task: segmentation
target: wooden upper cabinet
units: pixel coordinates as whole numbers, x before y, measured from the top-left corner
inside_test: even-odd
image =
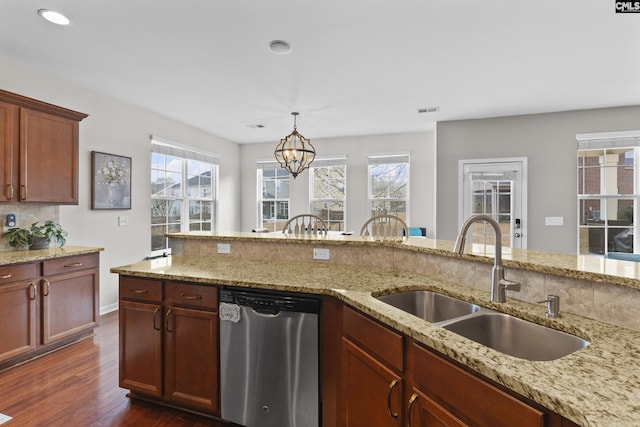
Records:
[[[16,162],[14,161],[17,157],[16,148],[16,144],[18,132],[18,109],[16,106],[0,101],[0,164],[2,168],[0,175],[0,180],[1,194],[0,201],[9,201],[15,198],[15,183],[17,179]]]
[[[0,202],[23,202],[69,204],[78,204],[78,182],[79,122],[88,115],[8,92],[0,90],[0,141],[2,149],[0,160],[4,170],[0,179],[2,186],[2,197]]]

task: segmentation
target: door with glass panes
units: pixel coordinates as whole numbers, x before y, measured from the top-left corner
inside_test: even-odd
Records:
[[[502,235],[502,247],[507,248],[526,249],[527,245],[526,190],[526,176],[527,158],[510,158],[508,159],[492,159],[460,160],[459,165],[460,184],[459,215],[459,226],[470,216],[476,214],[484,214],[490,216],[500,224]],[[478,244],[484,244],[491,245],[495,244],[493,228],[484,222],[473,223],[466,240]]]

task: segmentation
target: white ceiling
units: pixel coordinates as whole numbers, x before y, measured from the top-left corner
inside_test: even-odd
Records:
[[[310,139],[432,130],[436,121],[640,104],[640,14],[615,14],[614,0],[265,0],[1,0],[0,5],[0,56],[183,122],[239,143],[277,141],[292,130],[291,111],[299,111],[298,131]],[[43,20],[36,12],[43,7],[66,13],[73,25],[60,28]],[[290,55],[275,55],[266,48],[273,39],[284,39],[294,46]],[[417,108],[439,106],[438,113],[417,114]],[[248,127],[257,123],[265,126],[262,130]]]

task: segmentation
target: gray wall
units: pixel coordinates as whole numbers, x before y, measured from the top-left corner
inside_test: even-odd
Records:
[[[454,240],[459,226],[457,222],[458,200],[458,160],[465,159],[515,157],[528,157],[528,249],[575,254],[577,245],[576,133],[634,130],[640,129],[640,106],[625,107],[527,115],[484,119],[441,122],[437,124],[437,184],[436,221],[437,239]],[[564,216],[564,226],[545,226],[544,221],[545,216]]]

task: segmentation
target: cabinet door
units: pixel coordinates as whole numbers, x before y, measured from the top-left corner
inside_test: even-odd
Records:
[[[403,381],[399,376],[376,359],[368,354],[348,339],[343,338],[342,371],[342,397],[339,404],[343,406],[339,411],[344,420],[343,425],[347,427],[377,427],[402,426],[402,399]]]
[[[20,108],[20,183],[19,196],[21,201],[34,202],[46,202],[64,204],[78,204],[78,133],[79,125],[77,121],[25,108]]]
[[[162,320],[161,305],[120,300],[119,305],[119,386],[137,392],[159,397],[162,395],[162,344],[161,340],[162,328]]]
[[[418,390],[414,389],[411,397],[409,400],[407,417],[409,418],[408,427],[467,427],[467,424],[465,424],[426,395]]]
[[[98,269],[92,269],[73,273],[53,276],[43,279],[41,284],[42,306],[42,345],[68,337],[93,328],[98,324]]]
[[[165,397],[173,401],[210,412],[218,412],[219,408],[218,383],[218,341],[218,317],[217,312],[190,309],[175,307],[168,307],[165,316],[165,355],[166,359],[165,372]]]
[[[16,166],[17,166],[16,137],[17,128],[16,123],[18,116],[16,107],[10,104],[0,102],[0,165],[3,169],[0,173],[1,202],[15,200],[15,195],[17,179]]]
[[[36,337],[36,285],[31,281],[19,283],[0,285],[0,362],[34,350],[37,344]]]

